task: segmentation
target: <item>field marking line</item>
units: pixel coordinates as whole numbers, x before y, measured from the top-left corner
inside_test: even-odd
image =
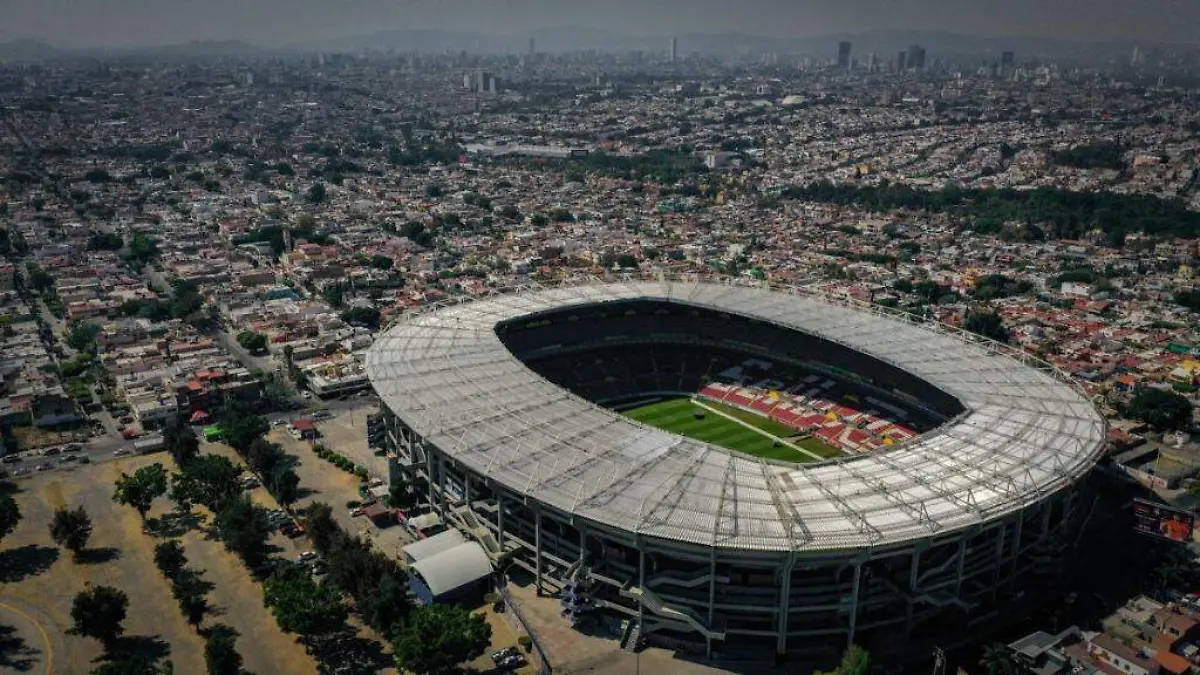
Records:
[[[16,613],[32,624],[39,632],[46,646],[46,654],[45,671],[46,675],[51,675],[53,672],[53,661],[54,649],[48,634],[40,622],[35,619],[27,613],[19,608],[0,601],[0,607]]]
[[[691,398],[692,403],[711,412],[743,426],[755,432],[793,449],[812,458],[817,461],[823,461],[824,458],[804,448],[787,441],[734,416],[712,407],[697,398]]]

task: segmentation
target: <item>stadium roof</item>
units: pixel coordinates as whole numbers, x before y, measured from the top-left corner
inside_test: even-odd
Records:
[[[847,299],[828,298],[802,289],[772,290],[748,286],[693,283],[629,282],[525,289],[467,302],[454,302],[405,318],[379,338],[367,356],[367,371],[382,400],[416,432],[461,463],[516,492],[576,516],[654,537],[734,549],[812,551],[898,544],[972,526],[1029,505],[1078,479],[1094,465],[1102,449],[1106,424],[1086,398],[1052,367],[978,338]],[[494,332],[498,322],[549,309],[637,298],[675,301],[770,321],[838,343],[890,363],[957,397],[968,410],[953,420],[910,442],[849,460],[810,465],[787,464],[750,457],[643,425],[597,406],[545,380],[512,355]]]

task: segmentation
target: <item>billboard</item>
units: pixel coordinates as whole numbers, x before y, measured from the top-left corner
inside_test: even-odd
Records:
[[[1195,514],[1188,510],[1179,509],[1136,498],[1133,502],[1134,518],[1134,529],[1140,532],[1174,541],[1185,542],[1191,541],[1195,520]]]

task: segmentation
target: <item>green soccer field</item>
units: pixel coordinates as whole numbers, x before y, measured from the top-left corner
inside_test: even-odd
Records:
[[[707,400],[704,404],[752,425],[753,429],[703,408],[688,398],[673,398],[622,411],[624,415],[648,425],[747,454],[770,459],[797,462],[812,462],[814,458],[776,441],[773,437],[784,438],[797,433],[790,428],[761,416]],[[812,439],[808,439],[797,444],[822,457],[831,457],[840,454],[837,450]],[[703,418],[697,419],[697,412],[703,413]]]

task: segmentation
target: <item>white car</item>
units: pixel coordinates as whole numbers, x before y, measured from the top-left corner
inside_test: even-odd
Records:
[[[126,448],[122,448],[114,451],[113,454],[114,456],[119,457],[128,455],[132,454],[132,451]]]
[[[350,510],[350,516],[355,517],[362,516],[364,512],[362,507],[355,507]]]
[[[305,551],[297,556],[297,561],[302,563],[311,561],[316,560],[319,556],[316,552],[310,551]]]

